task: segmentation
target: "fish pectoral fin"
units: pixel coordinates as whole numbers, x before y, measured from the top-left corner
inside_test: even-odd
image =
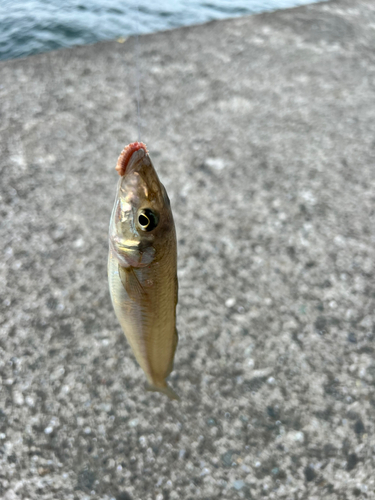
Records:
[[[137,276],[133,267],[126,268],[119,265],[119,275],[122,283],[126,291],[131,299],[137,302],[144,298],[148,295],[145,290],[142,286]]]

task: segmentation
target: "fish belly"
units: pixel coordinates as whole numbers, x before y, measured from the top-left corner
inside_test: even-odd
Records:
[[[120,277],[118,262],[110,251],[108,262],[109,285],[112,302],[117,318],[139,364],[144,371],[151,387],[162,389],[167,387],[165,379],[172,370],[174,354],[177,343],[177,335],[175,325],[175,315],[176,299],[175,295],[176,283],[175,271],[172,266],[158,262],[156,266],[151,265],[147,267],[134,270],[145,294],[134,297],[130,297]]]

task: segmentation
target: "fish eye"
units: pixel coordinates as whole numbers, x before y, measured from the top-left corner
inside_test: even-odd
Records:
[[[149,209],[144,209],[139,212],[138,217],[138,223],[142,231],[151,231],[155,228],[157,227],[159,221],[158,217],[156,213]]]

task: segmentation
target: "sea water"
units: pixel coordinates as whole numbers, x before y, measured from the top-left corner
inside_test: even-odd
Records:
[[[242,16],[260,12],[285,8],[311,3],[312,0],[142,0],[0,0],[0,59],[16,58],[60,48],[92,43],[102,40],[114,39],[140,33],[149,33],[189,25],[207,22],[211,20]]]

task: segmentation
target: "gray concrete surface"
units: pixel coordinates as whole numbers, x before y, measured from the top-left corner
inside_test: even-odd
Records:
[[[117,177],[114,167],[121,148],[137,138],[134,75],[134,41],[104,43],[0,63],[1,161],[0,496],[3,500],[28,499],[205,500],[246,498],[375,499],[374,243],[375,160],[375,3],[371,0],[342,0],[140,37],[143,136],[172,200],[178,232],[180,289],[178,315],[180,338],[171,384],[181,396],[181,403],[170,402],[162,395],[144,392],[144,375],[134,361],[112,311],[106,281],[107,230]]]

